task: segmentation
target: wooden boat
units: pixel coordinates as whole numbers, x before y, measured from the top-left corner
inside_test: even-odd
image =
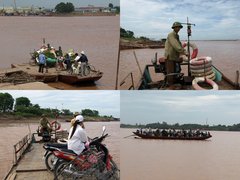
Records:
[[[45,150],[43,147],[44,142],[41,140],[41,136],[40,138],[37,133],[30,133],[25,136],[17,143],[13,146],[14,148],[14,154],[13,164],[11,168],[4,178],[5,180],[22,179],[54,179],[54,178],[53,174],[48,171],[45,164],[43,157],[44,152],[45,154]],[[67,133],[68,134],[66,130],[62,130],[62,131],[57,132],[51,136],[56,137],[51,141],[53,142],[57,142],[57,140],[63,139],[67,137]]]
[[[89,75],[85,76],[76,75],[72,74],[69,74],[65,72],[61,72],[58,77],[58,80],[65,83],[70,84],[76,84],[84,82],[94,82],[98,80],[103,76],[103,72],[97,71],[91,71],[91,73]]]
[[[156,65],[152,64],[147,64],[149,65],[146,65],[142,74],[142,76],[138,84],[135,89],[141,90],[150,89],[167,89],[169,88],[165,86],[165,78],[163,73],[158,71]],[[233,82],[228,78],[220,71],[214,66],[212,66],[216,69],[222,74],[222,80],[218,82],[216,82],[219,88],[219,90],[235,90],[240,89],[239,83],[236,81],[237,82]],[[178,84],[176,85],[175,89],[170,89],[173,90],[193,90],[192,83],[193,77],[189,76],[183,76],[182,81]],[[236,75],[236,79],[239,79],[239,73],[237,70]],[[158,80],[153,80],[154,75],[156,77],[158,77],[154,79],[160,79]],[[182,64],[185,65],[187,64]],[[210,87],[205,87],[208,88]]]
[[[205,140],[212,137],[210,134],[205,136],[191,137],[177,137],[161,136],[149,135],[138,133],[140,132],[134,132],[132,133],[139,137],[143,139],[156,139],[171,140]]]

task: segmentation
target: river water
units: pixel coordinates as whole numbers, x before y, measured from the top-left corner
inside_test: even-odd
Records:
[[[239,49],[240,45],[240,41],[193,41],[193,43],[197,45],[198,49],[198,57],[204,56],[208,56],[212,57],[213,61],[213,65],[214,65],[225,75],[230,79],[235,82],[236,72],[238,70],[240,70],[240,53]],[[133,72],[134,84],[136,85],[139,81],[141,77],[141,74],[137,64],[134,56],[133,51],[135,51],[141,70],[143,71],[146,64],[151,64],[151,59],[153,59],[156,52],[158,53],[158,58],[164,56],[164,49],[138,49],[134,50],[122,50],[120,54],[120,64],[119,85],[123,79],[129,74],[127,73]],[[130,77],[126,80],[126,84],[118,88],[125,89],[129,87]]]
[[[200,141],[161,140],[149,140],[137,139],[133,137],[123,138],[132,134],[133,129],[126,129],[120,128],[121,136],[121,179],[142,180],[154,180],[158,179],[167,180],[228,180],[240,180],[240,175],[239,171],[240,163],[240,132],[210,132],[213,136],[210,140]]]
[[[85,85],[84,87],[78,86],[71,86],[60,83],[52,83],[49,85],[62,89],[114,89],[115,85],[119,39],[120,34],[119,29],[120,17],[118,16],[68,17],[4,17],[0,16],[0,50],[1,54],[0,61],[0,69],[6,68],[10,67],[11,63],[24,63],[29,62],[30,58],[29,53],[36,49],[40,48],[43,42],[43,38],[46,38],[46,43],[50,43],[50,45],[56,47],[61,46],[65,52],[69,49],[73,49],[79,53],[84,50],[89,59],[89,63],[95,66],[95,68],[101,70],[104,74],[100,80],[96,82],[96,85]]]
[[[1,136],[0,142],[1,146],[0,151],[0,179],[4,179],[3,178],[11,167],[13,162],[13,145],[17,143],[19,141],[26,135],[27,135],[29,131],[28,124],[22,123],[12,124],[14,123],[8,124],[10,123],[1,123],[0,126],[0,138]],[[117,164],[120,169],[120,127],[119,129],[120,123],[118,122],[86,122],[85,125],[86,130],[89,137],[93,138],[97,136],[101,136],[102,132],[102,127],[106,125],[106,131],[110,136],[105,139],[104,144],[106,144],[113,159]],[[31,130],[31,132],[36,132],[36,131],[38,124],[36,123],[30,123],[29,126]],[[66,129],[69,130],[70,128],[70,123],[63,122],[62,125],[62,129]]]

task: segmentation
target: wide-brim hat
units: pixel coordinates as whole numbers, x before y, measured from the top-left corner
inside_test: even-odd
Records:
[[[81,51],[81,54],[85,54],[85,52],[83,51]]]
[[[81,114],[79,112],[75,112],[74,115],[75,116],[77,116]]]
[[[182,24],[179,22],[174,22],[172,26],[172,30],[173,29],[176,27],[178,27],[183,28]]]

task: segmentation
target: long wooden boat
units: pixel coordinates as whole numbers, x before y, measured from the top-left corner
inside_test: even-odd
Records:
[[[143,139],[156,139],[171,140],[204,140],[208,139],[212,137],[210,134],[205,136],[191,137],[177,137],[161,136],[149,135],[143,134],[136,132],[134,132],[132,133],[139,137]]]
[[[103,72],[96,71],[92,71],[89,75],[85,76],[76,75],[72,74],[64,73],[64,72],[59,74],[58,79],[59,81],[69,84],[76,84],[84,82],[94,82],[98,80],[103,76]]]

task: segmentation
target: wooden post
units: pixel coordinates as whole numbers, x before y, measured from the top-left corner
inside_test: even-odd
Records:
[[[143,74],[138,60],[136,55],[135,51],[133,51],[135,59],[137,63],[139,70],[141,74],[141,76],[142,78]]]
[[[235,82],[237,88],[239,88],[239,71],[237,69],[236,73],[236,77]]]
[[[119,45],[118,54],[117,67],[116,79],[115,90],[119,89],[118,88],[118,79],[119,71],[120,57],[120,39],[119,41]]]

